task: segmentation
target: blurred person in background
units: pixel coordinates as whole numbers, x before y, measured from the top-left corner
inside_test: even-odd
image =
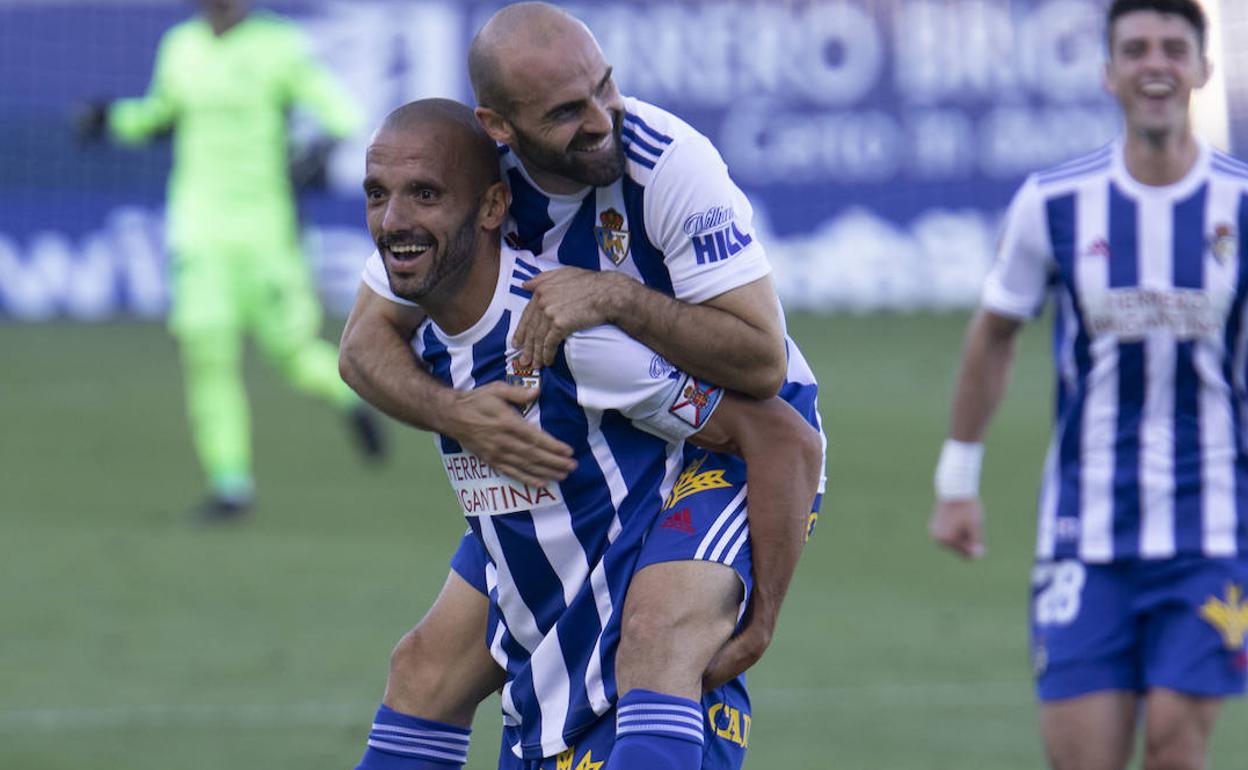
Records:
[[[479,31],[469,51],[469,73],[478,102],[477,116],[493,140],[504,146],[500,166],[513,198],[504,232],[507,245],[569,267],[547,271],[513,290],[533,294],[514,330],[514,345],[524,366],[549,367],[562,340],[576,330],[611,323],[659,353],[651,376],[659,380],[675,369],[762,400],[778,395],[818,427],[815,379],[793,342],[787,338],[765,251],[754,234],[752,208],[710,142],[677,117],[647,103],[622,96],[593,34],[578,20],[548,3],[522,3],[503,8]],[[395,256],[383,241],[370,260],[342,342],[342,374],[368,401],[408,424],[446,434],[501,475],[537,486],[579,473],[567,445],[522,419],[520,412],[535,396],[534,390],[497,381],[464,393],[451,390],[414,362],[410,345],[423,317],[419,309],[399,307],[369,286],[381,286],[389,258],[420,262],[433,253],[426,234],[416,232]],[[452,560],[452,571],[429,613],[398,644],[362,768],[457,767],[467,755],[468,730],[478,703],[503,683],[486,640],[489,595],[485,554],[478,538],[468,533]],[[754,587],[747,622],[705,671],[690,671],[687,650],[697,648],[685,588],[711,578],[707,562],[687,559],[649,565],[630,584],[616,665],[620,698],[641,709],[669,706],[672,698],[696,711],[704,688],[728,681],[757,661],[770,642],[780,605],[802,546],[803,527],[750,516]],[[748,710],[710,705],[701,711],[718,729],[705,744],[706,758],[743,753]],[[658,729],[632,733],[616,747],[610,770],[643,756],[683,755],[688,741]],[[709,473],[690,466],[691,506],[716,488]],[[398,743],[391,738],[404,731],[431,741]],[[692,531],[699,521],[672,524]]]
[[[1212,149],[1193,135],[1189,97],[1211,76],[1205,52],[1206,18],[1193,0],[1115,0],[1107,14],[1106,86],[1122,106],[1124,136],[1098,152],[1029,176],[1010,206],[996,262],[986,281],[981,309],[969,325],[949,431],[935,474],[937,501],[929,527],[934,540],[966,558],[980,558],[985,551],[978,486],[983,434],[1005,390],[1017,333],[1025,320],[1037,314],[1051,289],[1055,301],[1054,359],[1057,378],[1056,426],[1043,473],[1035,566],[1032,575],[1031,643],[1043,738],[1050,763],[1055,770],[1119,770],[1127,766],[1141,724],[1145,770],[1203,769],[1211,733],[1224,697],[1244,693],[1248,668],[1245,634],[1248,629],[1248,437],[1245,433],[1248,335],[1248,165]]]
[[[200,14],[168,30],[160,42],[150,86],[145,97],[92,104],[76,116],[78,130],[86,141],[109,137],[120,143],[137,144],[171,131],[175,147],[168,186],[167,241],[171,257],[172,306],[168,325],[179,343],[193,441],[210,490],[195,512],[205,520],[229,520],[248,512],[254,500],[249,411],[242,373],[243,332],[253,332],[261,349],[296,388],[322,399],[344,414],[365,457],[379,458],[385,449],[377,420],[338,376],[335,347],[318,336],[322,316],[309,271],[301,253],[292,175],[305,183],[324,179],[324,164],[333,141],[350,135],[361,125],[356,107],[325,69],[314,61],[301,34],[290,22],[266,12],[252,12],[247,0],[199,0]],[[327,136],[293,159],[288,148],[288,112],[298,106],[315,115]]]

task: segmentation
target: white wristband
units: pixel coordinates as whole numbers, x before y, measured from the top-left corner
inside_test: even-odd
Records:
[[[938,500],[971,499],[978,497],[980,475],[983,452],[983,444],[957,441],[948,438],[943,445],[934,476],[935,491]]]

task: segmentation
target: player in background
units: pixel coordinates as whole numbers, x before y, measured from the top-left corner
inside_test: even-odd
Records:
[[[969,327],[950,426],[935,476],[937,501],[929,529],[935,541],[970,559],[985,554],[978,480],[984,432],[1006,388],[1016,334],[1024,320],[1035,315],[1052,287],[1057,405],[1055,430],[1043,472],[1031,612],[1031,639],[1044,742],[1051,766],[1059,770],[1118,770],[1127,766],[1141,724],[1145,770],[1201,769],[1223,697],[1244,692],[1248,661],[1244,645],[1248,572],[1248,459],[1244,434],[1248,274],[1248,165],[1206,147],[1192,132],[1189,100],[1211,73],[1205,54],[1206,18],[1193,0],[1116,0],[1107,13],[1106,87],[1120,102],[1125,124],[1124,137],[1100,151],[1028,177],[1009,209],[998,259],[986,281],[982,307]]]
[[[709,142],[680,120],[646,103],[620,97],[598,45],[582,23],[547,4],[526,3],[505,7],[486,24],[472,45],[469,68],[480,105],[478,116],[494,138],[510,146],[501,161],[513,194],[507,242],[560,262],[586,268],[547,271],[525,287],[535,293],[515,336],[518,348],[529,351],[525,360],[545,364],[556,341],[571,330],[610,321],[686,370],[753,396],[768,396],[784,381],[781,393],[816,425],[815,383],[803,364],[785,378],[786,353],[795,366],[801,356],[786,339],[765,256],[751,231],[751,210]],[[495,382],[464,395],[439,386],[413,362],[407,343],[423,316],[417,311],[400,311],[365,285],[344,333],[341,363],[344,377],[372,402],[405,422],[449,435],[503,473],[527,484],[562,478],[576,465],[567,459],[568,447],[519,420],[514,407],[531,399],[530,392]],[[500,683],[481,640],[488,608],[481,579],[474,579],[469,538],[454,559],[452,573],[432,610],[395,650],[384,705],[393,711],[460,728],[469,727],[476,705]],[[629,607],[643,610],[626,618],[619,662],[622,685],[656,690],[686,678],[695,697],[698,684],[663,645],[680,646],[677,633],[689,608],[669,586],[695,583],[698,565],[671,564],[644,571],[630,588]],[[754,662],[769,642],[777,607],[795,562],[794,535],[751,523],[756,584],[749,624],[712,666],[707,682],[723,682]],[[380,269],[380,257],[374,256],[369,268]]]
[[[377,457],[384,451],[378,423],[337,374],[335,347],[317,337],[322,316],[309,273],[300,251],[296,208],[288,164],[287,113],[297,106],[313,112],[330,138],[344,138],[359,128],[360,118],[349,97],[311,57],[296,27],[267,12],[251,12],[246,0],[200,0],[201,14],[168,30],[160,42],[150,86],[144,97],[97,104],[79,116],[79,129],[88,140],[109,137],[133,145],[172,130],[175,154],[168,184],[167,240],[172,262],[172,306],[169,325],[179,344],[193,441],[211,491],[197,513],[208,520],[232,519],[252,506],[254,492],[248,407],[242,374],[243,332],[253,332],[266,355],[296,388],[327,401],[345,414],[366,456]],[[329,147],[323,143],[296,171],[312,177]]]
[[[579,467],[560,483],[530,485],[499,476],[448,436],[439,438],[443,460],[476,540],[488,550],[489,650],[507,674],[502,696],[509,744],[520,761],[503,757],[506,767],[553,769],[577,756],[587,766],[610,755],[607,767],[739,767],[745,747],[704,766],[700,675],[734,630],[750,588],[749,541],[742,504],[747,496],[751,522],[779,518],[801,533],[822,474],[823,441],[803,417],[780,399],[754,400],[725,392],[679,371],[613,326],[599,326],[575,333],[556,348],[550,364],[524,364],[511,340],[532,294],[521,285],[552,265],[536,254],[502,245],[499,229],[506,216],[508,192],[500,177],[495,146],[466,105],[434,98],[407,105],[390,114],[370,145],[364,184],[370,230],[378,246],[384,269],[367,271],[365,280],[378,295],[397,305],[419,304],[429,316],[413,337],[411,347],[434,377],[460,390],[503,379],[522,382],[536,394],[525,416],[570,445]],[[674,682],[680,695],[615,686],[616,647],[627,586],[634,573],[672,562],[699,564],[698,581],[672,585],[686,604],[695,634],[681,628],[684,643],[673,650],[692,680]],[[462,762],[458,737],[425,730],[425,723],[386,719],[383,711],[369,741],[375,747],[432,749]],[[685,438],[720,452],[740,453],[746,462],[699,451],[698,474],[712,488],[696,493],[681,444]],[[745,708],[743,683],[735,681],[712,698]],[[369,766],[431,767],[440,763],[399,764],[387,755]],[[619,698],[618,720],[601,719]],[[605,729],[585,734],[604,720]]]

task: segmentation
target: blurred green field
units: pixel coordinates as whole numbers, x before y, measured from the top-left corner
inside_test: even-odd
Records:
[[[463,526],[428,435],[396,430],[395,460],[382,470],[361,467],[337,418],[318,404],[294,394],[259,360],[249,362],[260,498],[259,515],[241,527],[198,529],[184,514],[201,490],[186,431],[174,346],[157,324],[0,326],[0,768],[28,770],[218,770],[226,768],[350,769],[358,758],[384,681],[390,647],[431,602]],[[820,376],[822,409],[830,437],[830,487],[819,529],[804,558],[776,642],[751,679],[756,699],[748,768],[867,770],[1037,769],[1043,767],[1028,676],[1024,604],[1033,526],[1033,500],[1049,417],[1050,380],[1044,331],[1028,330],[1008,400],[989,439],[984,493],[990,516],[988,560],[970,566],[936,551],[925,538],[931,471],[941,437],[964,316],[793,317],[790,326]],[[1248,754],[1247,709],[1239,703],[1227,709],[1215,740],[1213,768],[1236,768]],[[491,768],[497,755],[497,703],[490,702],[479,711],[470,768]]]

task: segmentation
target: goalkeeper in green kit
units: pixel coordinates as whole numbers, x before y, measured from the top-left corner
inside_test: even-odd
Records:
[[[327,145],[293,165],[288,157],[287,112],[296,106],[310,110],[328,136],[341,139],[357,129],[360,119],[352,102],[324,69],[314,63],[296,26],[270,13],[252,12],[245,0],[200,0],[201,14],[168,30],[161,40],[148,93],[144,97],[91,106],[77,116],[79,132],[87,139],[109,136],[120,143],[138,143],[172,130],[173,164],[168,184],[167,239],[171,261],[172,304],[169,325],[180,346],[190,422],[196,450],[210,484],[210,494],[196,512],[208,520],[232,519],[250,510],[254,494],[248,405],[242,377],[243,332],[253,332],[263,352],[296,388],[328,401],[346,415],[367,458],[384,454],[380,426],[338,375],[336,348],[318,337],[321,315],[311,278],[301,254],[291,173],[322,171]]]

